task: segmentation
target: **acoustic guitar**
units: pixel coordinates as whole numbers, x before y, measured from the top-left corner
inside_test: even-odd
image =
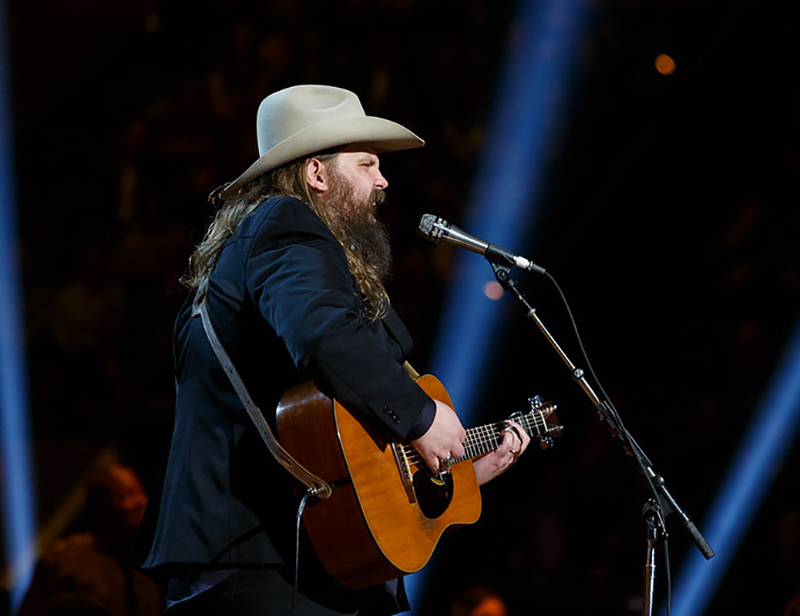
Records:
[[[358,589],[418,571],[428,562],[445,529],[477,522],[481,511],[480,491],[471,461],[496,449],[500,444],[507,421],[467,429],[464,458],[449,461],[449,469],[433,475],[414,448],[405,441],[393,442],[385,440],[337,401],[327,397],[308,381],[288,390],[282,398],[277,411],[277,430],[281,444],[305,467],[333,487],[330,498],[310,500],[302,516],[306,532],[323,566],[341,585]],[[552,403],[539,401],[538,397],[530,400],[530,412],[511,416],[543,448],[548,448],[562,431]],[[442,384],[432,375],[424,375],[416,383],[431,397],[453,406]],[[302,497],[305,489],[297,482],[297,494]]]

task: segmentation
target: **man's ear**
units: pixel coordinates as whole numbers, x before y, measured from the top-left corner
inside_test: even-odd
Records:
[[[311,158],[306,167],[306,181],[311,189],[320,192],[324,192],[329,189],[328,172],[323,163],[318,158]]]

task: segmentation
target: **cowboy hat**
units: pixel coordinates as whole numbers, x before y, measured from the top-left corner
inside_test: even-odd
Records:
[[[256,123],[259,157],[247,170],[221,192],[222,199],[228,199],[236,195],[244,185],[264,173],[296,159],[338,146],[353,144],[364,144],[379,153],[421,147],[425,142],[403,126],[388,120],[366,115],[357,95],[345,89],[320,85],[300,85],[281,90],[266,97],[259,106]]]

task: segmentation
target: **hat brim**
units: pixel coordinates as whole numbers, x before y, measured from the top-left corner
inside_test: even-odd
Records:
[[[372,116],[325,120],[312,125],[300,131],[269,149],[243,173],[219,194],[224,199],[229,199],[236,195],[245,185],[259,176],[293,160],[332,148],[352,144],[361,144],[377,153],[418,148],[424,146],[424,141],[408,129],[392,121]]]

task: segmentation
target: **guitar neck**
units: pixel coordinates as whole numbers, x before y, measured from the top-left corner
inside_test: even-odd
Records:
[[[503,433],[509,422],[503,421],[467,429],[467,438],[464,444],[465,456],[456,460],[455,463],[470,459],[473,459],[491,452],[498,448],[503,439]],[[535,436],[535,432],[546,429],[547,425],[544,414],[532,412],[526,415],[514,417],[514,422],[521,426],[529,436]]]
[[[552,439],[561,435],[563,427],[557,424],[558,419],[555,413],[556,406],[550,402],[542,403],[538,398],[530,399],[532,410],[524,415],[517,413],[511,416],[510,421],[522,427],[531,438],[538,440],[542,449],[547,449],[552,446]],[[502,421],[466,429],[467,437],[464,443],[465,456],[448,461],[449,466],[468,460],[474,459],[494,451],[500,446],[504,436],[504,431],[509,427],[509,419]],[[420,456],[411,444],[401,445],[402,458],[405,464],[420,462]]]

